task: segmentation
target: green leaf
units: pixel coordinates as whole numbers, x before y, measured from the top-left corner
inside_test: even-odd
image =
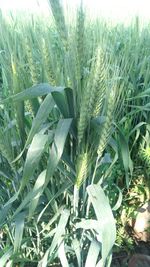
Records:
[[[119,127],[117,127],[119,135],[119,137],[120,151],[122,159],[125,172],[126,180],[126,185],[128,189],[129,187],[130,182],[129,179],[129,169],[131,172],[131,161],[129,149],[128,142],[128,140]]]
[[[115,206],[111,209],[115,211],[120,208],[121,204],[122,204],[123,196],[122,192],[118,186],[114,184],[114,185],[117,189],[119,192],[118,200],[117,201],[115,205]]]
[[[53,108],[55,103],[54,102],[52,97],[51,94],[48,94],[45,98],[41,105],[37,113],[35,118],[33,120],[32,126],[30,131],[28,135],[28,137],[23,150],[22,151],[13,162],[13,163],[17,161],[21,157],[24,152],[26,148],[31,142],[34,136],[34,135],[38,133],[41,127],[48,117],[48,116]]]
[[[65,97],[64,91],[62,92],[53,92],[52,95],[55,102],[60,111],[64,118],[69,118],[70,116],[68,108],[68,104]]]
[[[25,197],[22,201],[19,206],[16,210],[13,216],[13,218],[24,209],[25,209],[28,204],[34,199],[34,196],[35,198],[37,194],[38,196],[39,191],[41,194],[41,188],[36,189],[38,190],[31,190]]]
[[[22,142],[22,146],[24,146],[26,136],[25,129],[25,125],[24,121],[25,123],[24,108],[24,104],[25,103],[22,102],[18,103],[16,106],[15,104],[16,112],[16,118],[19,130],[20,136],[20,138]]]
[[[67,190],[74,184],[70,181],[65,181],[62,185],[61,187],[53,197],[52,195],[52,197],[44,208],[41,212],[38,217],[37,222],[39,222],[39,221],[48,207],[52,202],[53,201]]]
[[[37,133],[34,137],[32,142],[29,148],[27,155],[23,172],[23,178],[22,176],[21,184],[19,192],[21,192],[28,183],[34,173],[35,170],[38,165],[39,162],[43,152],[44,152],[45,148],[45,145],[48,140],[48,135],[38,134]]]
[[[60,160],[63,153],[65,142],[71,125],[72,119],[64,119],[59,121],[56,129],[54,137],[54,141],[52,147],[50,151],[50,154],[48,162],[46,177],[46,184],[48,184],[49,180],[52,176]]]
[[[97,228],[98,235],[97,237],[99,242],[101,242],[102,246],[102,252],[101,250],[102,260],[103,265],[104,267],[108,256],[110,255],[112,248],[115,242],[116,236],[116,231],[115,222],[110,205],[106,196],[105,195],[103,190],[100,185],[91,185],[87,187],[87,191],[89,196],[89,198],[92,203],[98,222],[99,226],[98,230]]]
[[[89,219],[81,219],[81,221],[77,223],[76,223],[75,227],[76,225],[76,229],[81,228],[85,230],[88,230],[93,229],[98,230],[98,228],[100,232],[99,222],[97,220]]]
[[[65,88],[64,90],[67,101],[69,113],[70,117],[73,118],[75,117],[74,103],[73,94],[73,90],[70,88]]]
[[[145,122],[142,122],[138,123],[131,131],[130,130],[129,137],[142,126],[148,124]]]
[[[33,199],[31,199],[29,207],[29,220],[31,219],[32,215],[33,215],[36,208],[38,204],[39,199],[41,195],[43,192],[43,188],[45,181],[46,174],[46,170],[42,172],[37,179],[35,183],[34,187],[32,191],[34,195],[35,195]]]
[[[61,213],[60,219],[58,224],[56,232],[54,236],[50,247],[46,252],[43,258],[40,262],[38,266],[41,267],[41,266],[44,267],[48,266],[46,264],[48,260],[49,257],[52,258],[54,253],[57,247],[58,248],[60,246],[64,239],[65,235],[65,231],[66,225],[68,221],[70,214],[70,212],[66,209],[64,209]]]
[[[0,265],[1,267],[5,267],[5,265],[9,259],[12,255],[13,253],[13,249],[11,248],[6,252],[4,254],[0,259]]]
[[[74,113],[74,105],[73,94],[73,90],[70,88],[65,88],[64,91],[58,92],[52,92],[52,95],[57,106],[62,114],[65,118],[73,118],[75,114]]]
[[[20,213],[20,215],[19,213],[17,217],[16,215],[15,222],[15,230],[14,245],[14,252],[17,252],[20,248],[22,240],[24,226],[25,214],[26,213]]]
[[[101,248],[99,242],[98,242],[94,240],[92,240],[92,241],[89,248],[86,260],[85,267],[95,267],[96,265],[99,254]]]
[[[105,172],[105,177],[108,177],[110,174],[111,170],[112,170],[114,165],[118,159],[118,149],[117,144],[113,138],[111,137],[109,141],[109,144],[114,151],[115,153],[115,155],[112,161],[110,166],[109,166]]]
[[[13,100],[15,102],[19,101],[23,101],[46,95],[55,91],[56,91],[60,92],[64,90],[64,87],[53,87],[46,83],[41,83],[43,84],[39,84],[25,90],[6,99],[2,101],[2,103],[9,102],[7,101]]]
[[[78,267],[81,267],[81,258],[82,260],[81,255],[82,252],[80,243],[78,239],[76,238],[75,237],[72,241],[72,245],[75,252],[78,264]]]
[[[69,267],[69,265],[66,255],[64,242],[62,242],[59,247],[58,250],[58,256],[60,260],[62,267]]]
[[[8,214],[8,213],[10,210],[12,206],[12,203],[18,198],[19,192],[15,193],[9,200],[10,201],[7,201],[2,209],[1,208],[0,215],[0,225],[3,225]]]
[[[69,210],[65,209],[61,212],[61,216],[57,227],[56,233],[53,239],[49,250],[49,254],[52,255],[52,254],[56,248],[56,247],[60,246],[61,242],[64,240],[65,234],[65,228],[69,218],[70,214]]]
[[[0,211],[0,226],[2,226],[4,224],[9,211],[10,211],[12,205],[9,203],[4,204],[7,206],[2,207]]]
[[[33,121],[32,126],[30,131],[26,142],[26,146],[30,144],[34,136],[40,129],[41,125],[45,122],[54,106],[54,102],[52,97],[51,94],[48,94],[45,98],[41,105],[40,106],[40,107],[36,115],[36,116]]]
[[[150,95],[150,88],[147,89],[143,91],[143,92],[139,94],[134,97],[128,98],[127,101],[134,100],[140,98],[144,99],[143,98],[145,97],[149,97]]]
[[[45,254],[42,260],[39,262],[37,267],[47,267],[48,262],[49,250],[50,249],[48,249]]]

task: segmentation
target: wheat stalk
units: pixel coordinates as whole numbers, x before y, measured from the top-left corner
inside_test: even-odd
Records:
[[[86,152],[78,156],[77,163],[77,176],[75,185],[76,185],[78,189],[79,189],[82,184],[87,177],[88,171],[88,162],[89,164],[88,157],[88,153]]]
[[[12,165],[12,163],[11,163],[13,159],[11,148],[11,144],[10,143],[7,139],[7,135],[3,133],[5,132],[2,131],[2,129],[0,129],[0,151],[4,158],[6,158],[8,162],[10,165],[11,167]]]

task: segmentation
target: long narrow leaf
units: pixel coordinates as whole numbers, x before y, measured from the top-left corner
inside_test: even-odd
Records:
[[[29,207],[29,219],[31,218],[34,213],[35,210],[38,204],[39,199],[43,191],[43,186],[45,182],[46,170],[42,172],[37,179],[33,189],[33,195],[36,191],[37,193],[33,199],[31,199]]]
[[[26,146],[29,145],[33,138],[36,133],[38,133],[39,130],[41,126],[46,120],[51,111],[54,106],[54,102],[52,97],[51,94],[47,95],[46,97],[40,106],[40,107],[36,115],[36,116],[33,121],[31,130],[30,131],[26,142]]]
[[[34,172],[45,149],[45,145],[48,140],[48,135],[36,134],[34,137],[32,142],[29,148],[26,159],[24,169],[23,175],[20,188],[20,191],[24,189],[24,188],[28,183]]]
[[[19,213],[15,220],[15,231],[14,246],[14,252],[16,252],[20,249],[23,233],[24,225],[25,215],[24,213],[20,213],[20,215]]]
[[[62,267],[69,267],[69,265],[66,255],[64,242],[62,242],[59,247],[58,250],[58,254]]]
[[[97,262],[98,257],[100,252],[100,245],[97,241],[93,240],[90,245],[86,260],[85,267],[90,267],[88,266],[92,267],[95,267]]]
[[[69,129],[71,125],[72,119],[63,119],[65,120],[60,120],[57,126],[54,138],[54,142],[51,149],[49,158],[48,163],[47,171],[46,176],[46,182],[47,184],[49,180],[53,174],[60,160],[63,153],[65,143],[69,130]]]
[[[0,265],[1,267],[5,267],[6,262],[7,262],[13,253],[13,249],[11,248],[6,252],[4,254],[0,259]]]
[[[87,190],[90,200],[92,203],[98,222],[101,229],[101,233],[100,234],[102,238],[103,239],[99,240],[102,244],[102,251],[101,253],[102,257],[102,261],[103,265],[101,266],[105,266],[105,261],[106,263],[107,258],[111,252],[113,246],[116,238],[116,229],[115,222],[108,200],[105,195],[100,185],[91,185],[87,187]]]
[[[2,103],[9,102],[7,101],[13,100],[15,102],[19,101],[23,101],[46,95],[52,92],[56,91],[60,92],[64,90],[64,87],[53,87],[46,83],[41,83],[43,84],[39,84],[25,90],[17,94],[13,95],[10,97],[2,101]]]

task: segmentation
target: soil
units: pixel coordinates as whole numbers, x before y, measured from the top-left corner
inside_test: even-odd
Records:
[[[118,253],[114,253],[112,262],[111,267],[128,267],[128,263],[132,256],[136,254],[138,254],[150,256],[150,242],[145,242],[141,241],[140,243],[139,241],[135,247],[134,252],[133,250],[132,254],[128,254],[127,252],[123,251]]]

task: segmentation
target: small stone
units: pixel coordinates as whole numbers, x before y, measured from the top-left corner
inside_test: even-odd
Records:
[[[145,242],[150,241],[150,201],[146,203],[140,208],[139,208],[137,216],[135,222],[134,227],[133,229],[135,233],[137,238],[140,240]]]

